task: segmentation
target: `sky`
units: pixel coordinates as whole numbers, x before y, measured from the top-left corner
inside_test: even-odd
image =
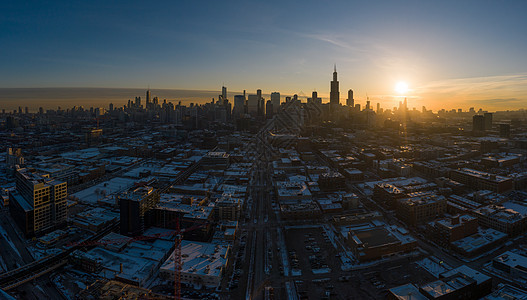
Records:
[[[333,67],[336,63],[340,83],[341,102],[345,103],[348,89],[354,89],[356,102],[362,103],[368,98],[388,109],[407,96],[409,105],[419,108],[424,105],[429,109],[474,107],[492,110],[517,109],[527,107],[527,17],[527,1],[305,1],[71,1],[1,1],[0,13],[0,88],[71,87],[139,88],[219,91],[223,83],[231,91],[246,91],[253,94],[258,87],[266,93],[277,90],[283,94],[309,95],[314,89],[323,97],[328,97]],[[405,82],[409,88],[408,92],[398,93],[394,89],[398,82]]]

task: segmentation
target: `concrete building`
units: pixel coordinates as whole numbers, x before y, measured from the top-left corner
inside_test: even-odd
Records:
[[[221,279],[228,261],[229,246],[223,245],[183,240],[181,243],[181,282],[184,283],[203,285],[209,287],[216,287],[221,283]],[[170,280],[174,280],[174,252],[164,263],[159,270],[161,277]]]
[[[228,167],[229,163],[229,154],[225,152],[220,151],[214,152],[210,151],[212,152],[208,152],[205,156],[204,155],[201,161],[201,165],[205,168],[218,169],[224,169]]]
[[[485,123],[484,116],[480,115],[474,115],[473,118],[473,131],[476,132],[483,132],[485,129]]]
[[[422,285],[418,290],[429,299],[433,300],[462,299],[469,300],[473,299],[474,300],[479,299],[478,286],[476,280],[462,273],[456,273],[454,275]]]
[[[482,207],[474,211],[475,216],[478,218],[478,223],[482,226],[489,227],[507,234],[511,236],[519,235],[527,230],[527,217],[523,214],[513,209],[495,205],[487,205],[489,206]]]
[[[67,183],[50,178],[48,174],[43,174],[35,173],[27,169],[18,169],[15,174],[16,178],[16,191],[10,193],[10,211],[17,224],[26,236],[40,235],[61,226],[65,225],[67,220]]]
[[[144,186],[132,190],[119,196],[118,200],[120,208],[120,232],[124,235],[130,235],[132,236],[142,234],[145,229],[145,219],[147,212],[151,210],[159,201],[159,194],[152,187]]]
[[[454,180],[474,189],[481,190],[489,190],[500,193],[506,192],[512,190],[514,182],[512,178],[497,175],[479,171],[467,168],[456,170],[452,170],[450,173],[450,179]]]
[[[429,300],[426,296],[422,294],[416,286],[412,284],[406,284],[404,285],[392,288],[388,291],[388,294],[386,298],[390,300],[407,300],[405,299],[411,300],[409,299],[416,300]]]
[[[479,271],[473,269],[465,265],[462,265],[458,267],[450,270],[444,273],[440,274],[440,278],[449,278],[457,274],[460,274],[468,277],[476,281],[477,288],[477,292],[475,295],[478,299],[490,293],[492,289],[492,278],[486,275]]]
[[[507,284],[499,283],[496,290],[490,294],[480,299],[483,300],[508,300],[512,299],[517,300],[527,300],[527,291],[515,287]]]
[[[434,219],[446,213],[446,198],[441,195],[430,194],[428,195],[399,199],[398,202],[396,211],[397,217],[409,225],[414,226],[421,224]]]
[[[361,262],[378,259],[384,256],[402,252],[407,252],[411,251],[417,247],[417,241],[403,228],[392,226],[388,226],[382,222],[378,221],[374,221],[370,223],[356,224],[353,226],[346,226],[343,230],[348,243],[356,258]]]
[[[477,233],[458,240],[451,243],[451,249],[457,252],[466,257],[473,257],[479,255],[499,246],[503,244],[506,240],[508,235],[502,232],[489,228],[484,229],[480,228]]]
[[[458,240],[477,233],[478,231],[478,227],[477,218],[469,215],[464,215],[460,216],[458,215],[453,217],[433,221],[427,224],[427,232],[430,238],[438,244],[444,247],[450,247],[451,243]]]
[[[507,251],[492,260],[492,267],[505,273],[512,278],[522,279],[524,282],[527,281],[527,257],[513,252]]]
[[[214,206],[214,215],[216,220],[229,220],[236,221],[240,219],[242,207],[243,207],[243,199],[224,195],[217,199]]]

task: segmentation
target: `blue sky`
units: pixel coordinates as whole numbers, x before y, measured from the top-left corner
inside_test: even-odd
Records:
[[[308,94],[314,89],[324,96],[328,94],[333,64],[337,64],[343,102],[346,89],[353,88],[359,101],[367,96],[389,107],[402,96],[408,96],[410,105],[434,107],[441,105],[462,103],[462,108],[470,106],[518,108],[527,103],[527,39],[525,34],[527,1],[481,1],[162,1],[149,3],[141,1],[4,1],[0,6],[0,87],[143,87],[185,89],[219,89],[223,82],[231,90],[249,90],[279,91],[285,94],[298,93]],[[406,81],[411,89],[406,95],[395,95],[393,88],[398,81]]]

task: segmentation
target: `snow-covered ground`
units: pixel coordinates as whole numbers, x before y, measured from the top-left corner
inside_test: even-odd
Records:
[[[53,248],[48,249],[44,249],[38,248],[34,246],[28,246],[27,249],[31,255],[35,260],[39,260],[49,255],[56,254],[62,251],[61,249]]]

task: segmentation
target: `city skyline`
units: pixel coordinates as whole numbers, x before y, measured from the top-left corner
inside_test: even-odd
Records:
[[[307,96],[315,89],[326,103],[329,99],[328,80],[335,62],[339,71],[339,79],[342,92],[353,89],[356,100],[364,102],[368,96],[373,103],[380,102],[383,107],[393,107],[404,96],[408,97],[409,107],[440,109],[479,107],[490,111],[522,108],[527,97],[527,61],[522,54],[527,48],[527,43],[522,37],[522,30],[527,24],[521,13],[525,10],[525,3],[519,1],[506,3],[446,2],[439,4],[406,1],[401,3],[372,4],[336,2],[331,4],[314,2],[301,6],[296,3],[281,4],[271,3],[210,3],[206,12],[196,4],[187,3],[179,7],[174,4],[160,4],[144,7],[138,3],[127,3],[126,7],[107,3],[34,5],[29,7],[19,3],[9,4],[0,18],[4,28],[0,40],[11,47],[1,49],[3,70],[0,79],[4,88],[58,87],[145,88],[148,84],[154,89],[202,90],[209,91],[217,89],[224,83],[230,90],[236,91],[261,89],[265,92],[279,91],[282,95],[303,94]],[[403,95],[395,91],[399,81],[408,84],[408,92]],[[339,101],[345,104],[346,97],[342,94]],[[250,12],[258,12],[255,18]]]

